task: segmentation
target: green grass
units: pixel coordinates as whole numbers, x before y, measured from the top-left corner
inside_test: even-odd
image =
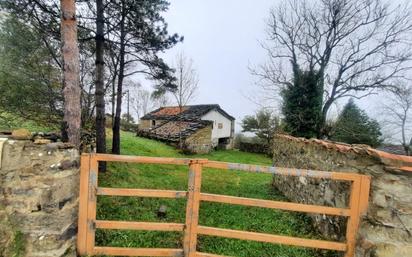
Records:
[[[20,257],[24,256],[25,244],[24,236],[22,232],[20,231],[15,231],[13,240],[12,245],[12,257]]]
[[[305,216],[294,213],[268,209],[201,202],[199,224],[208,226],[311,238],[316,237],[310,232],[311,225]],[[117,220],[184,223],[186,199],[173,200],[130,197],[99,197],[97,219]],[[181,190],[187,190],[187,167],[168,165],[152,165],[117,163],[109,163],[107,173],[99,175],[99,185],[109,187],[166,189]],[[202,177],[202,192],[264,199],[285,200],[278,192],[274,191],[270,185],[272,178],[270,174],[258,174],[210,169],[204,169]],[[319,256],[318,252],[309,249],[254,242],[204,236],[199,236],[198,251],[232,256],[247,257],[255,256],[260,257],[300,257]],[[181,248],[183,234],[173,232],[147,232],[112,230],[97,230],[96,239],[97,245],[106,246],[129,247],[160,247]],[[122,133],[121,154],[151,156],[174,157],[188,157],[181,154],[172,147],[156,141],[136,137],[130,133]],[[263,155],[247,153],[236,151],[216,151],[206,155],[194,155],[189,157],[231,162],[270,165],[272,160]],[[167,217],[163,219],[157,218],[157,211],[161,204],[167,205]]]

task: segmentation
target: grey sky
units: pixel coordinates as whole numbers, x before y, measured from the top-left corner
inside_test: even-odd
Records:
[[[268,15],[270,7],[276,2],[272,0],[246,1],[224,0],[176,0],[171,2],[170,10],[164,15],[169,25],[169,31],[181,34],[185,37],[184,42],[165,54],[165,59],[171,63],[178,51],[184,51],[186,55],[194,60],[194,64],[199,74],[199,94],[193,103],[215,103],[219,104],[239,121],[244,115],[253,113],[257,107],[247,100],[241,92],[245,93],[252,89],[253,79],[248,70],[248,63],[259,63],[265,60],[264,52],[260,46],[258,40],[264,40],[265,19]]]

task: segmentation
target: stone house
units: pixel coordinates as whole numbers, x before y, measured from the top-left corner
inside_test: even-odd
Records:
[[[177,106],[163,107],[157,109],[143,116],[139,122],[138,135],[165,141],[172,144],[178,144],[181,139],[185,150],[195,153],[206,153],[215,148],[220,148],[229,149],[233,147],[234,129],[235,118],[230,115],[226,112],[217,104],[210,104],[208,105],[189,105],[181,108]]]

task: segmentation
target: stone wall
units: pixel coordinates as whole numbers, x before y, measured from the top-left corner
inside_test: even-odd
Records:
[[[282,135],[277,135],[274,140],[273,151],[274,166],[330,171],[349,172],[371,175],[372,181],[368,211],[361,224],[358,236],[356,257],[401,257],[412,256],[412,172],[403,170],[409,170],[407,157],[399,157],[380,152],[365,146],[353,146],[317,140],[309,140]],[[349,185],[328,180],[274,176],[273,185],[292,201],[297,202],[339,207],[348,207],[348,197]],[[346,219],[320,215],[312,215],[313,224],[327,239],[345,241]]]
[[[186,138],[184,143],[185,147],[184,146],[185,150],[191,153],[209,153],[212,149],[212,143],[211,138],[212,128],[211,126],[207,126],[206,128],[200,129],[193,134],[187,138]]]
[[[19,140],[9,139],[3,144],[0,172],[0,256],[27,257],[62,257],[75,256],[75,238],[77,231],[77,214],[79,175],[79,160],[77,151],[62,143],[51,143],[47,140],[36,140],[37,145],[30,140]]]
[[[138,128],[143,130],[147,130],[151,128],[152,128],[152,120],[142,120],[142,118],[139,122]],[[156,120],[155,123],[156,123],[155,126],[157,126],[165,123],[167,121],[163,120]]]

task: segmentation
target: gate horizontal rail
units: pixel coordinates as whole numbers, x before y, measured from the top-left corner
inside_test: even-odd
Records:
[[[197,252],[197,235],[204,235],[270,243],[340,251],[345,252],[345,257],[350,257],[354,256],[356,241],[356,236],[361,216],[365,214],[367,209],[370,185],[370,177],[364,175],[349,173],[318,171],[256,165],[211,161],[203,159],[168,158],[101,154],[83,154],[81,158],[80,193],[77,251],[81,255],[139,256],[173,256],[196,257],[225,257],[221,255]],[[205,193],[201,193],[201,180],[202,168],[209,168],[260,173],[267,173],[288,176],[319,178],[351,182],[351,190],[348,208],[341,208],[268,200],[257,199]],[[198,224],[200,201],[275,209],[348,217],[345,242],[340,242],[302,238],[244,231],[202,226]],[[187,191],[98,187],[98,161],[143,163],[147,164],[184,165],[189,166],[189,182]],[[96,220],[96,201],[98,195],[161,198],[187,198],[186,217],[185,223],[168,223]],[[155,248],[128,248],[95,246],[95,229],[103,229],[157,231],[169,231],[184,232],[183,249]]]

